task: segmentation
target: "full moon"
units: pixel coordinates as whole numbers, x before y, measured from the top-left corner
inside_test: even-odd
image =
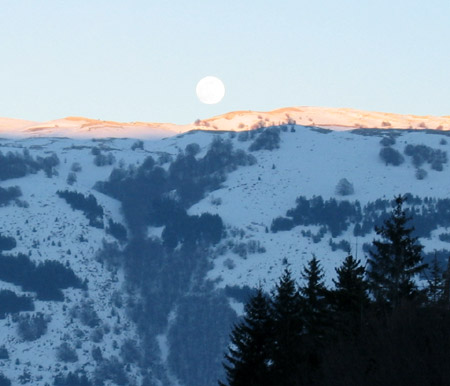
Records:
[[[202,103],[209,104],[215,104],[221,101],[225,94],[225,87],[223,83],[219,78],[212,76],[208,76],[201,79],[198,83],[196,87],[196,93],[199,99]]]

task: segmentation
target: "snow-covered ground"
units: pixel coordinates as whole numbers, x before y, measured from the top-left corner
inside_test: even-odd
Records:
[[[74,289],[64,290],[65,302],[35,301],[35,311],[52,316],[47,333],[34,342],[22,342],[10,317],[0,321],[0,345],[5,345],[11,358],[7,361],[0,361],[0,370],[16,384],[24,371],[30,371],[32,384],[51,384],[54,375],[65,366],[70,371],[81,368],[90,373],[95,367],[91,352],[94,346],[100,347],[104,357],[118,356],[121,343],[126,339],[136,338],[135,326],[128,320],[123,308],[112,305],[113,294],[121,289],[124,281],[122,272],[109,271],[95,259],[96,252],[101,248],[103,240],[113,242],[113,238],[102,229],[91,227],[81,211],[71,209],[67,203],[56,195],[57,190],[75,190],[84,194],[94,193],[99,203],[105,210],[105,219],[110,218],[117,222],[124,223],[120,211],[120,203],[111,198],[92,190],[95,182],[108,176],[112,168],[106,166],[101,168],[94,166],[90,148],[99,144],[91,141],[79,142],[55,139],[31,139],[12,142],[2,141],[0,151],[21,151],[23,146],[29,148],[32,156],[45,156],[54,151],[62,162],[57,168],[59,176],[46,177],[43,171],[21,178],[2,181],[0,187],[19,186],[22,192],[21,200],[28,202],[28,207],[9,206],[1,208],[0,233],[5,236],[14,236],[18,245],[10,253],[31,253],[30,257],[33,261],[56,260],[69,265],[80,278],[88,280],[88,290]],[[101,320],[100,327],[107,332],[101,342],[95,343],[90,339],[93,329],[84,325],[71,316],[74,306],[90,301]],[[76,350],[79,360],[75,363],[57,363],[56,358],[56,349],[63,341],[67,342]],[[82,169],[77,175],[78,180],[70,187],[65,180],[74,162],[80,163]],[[20,288],[0,281],[0,289],[13,289],[16,293],[23,294]],[[78,147],[72,149],[72,144]]]
[[[328,285],[334,276],[334,270],[343,260],[345,252],[339,250],[332,252],[328,244],[331,235],[327,234],[320,243],[316,244],[301,235],[301,231],[308,228],[299,226],[288,232],[266,233],[266,227],[270,228],[272,220],[276,217],[285,215],[287,210],[294,207],[296,198],[302,195],[309,198],[320,195],[325,199],[336,197],[335,188],[340,178],[347,178],[354,186],[355,194],[341,198],[352,201],[358,200],[362,206],[379,198],[391,199],[396,195],[409,192],[422,197],[446,198],[450,196],[449,169],[447,164],[441,173],[427,168],[428,176],[425,180],[416,180],[415,170],[408,156],[401,166],[386,166],[379,157],[381,136],[364,136],[348,132],[332,132],[325,134],[303,127],[297,127],[296,132],[282,133],[280,149],[271,151],[262,150],[254,153],[258,161],[256,165],[241,168],[230,174],[222,189],[212,192],[210,196],[221,200],[221,205],[213,205],[209,196],[191,208],[191,213],[201,213],[205,211],[219,214],[228,225],[244,230],[245,234],[243,241],[258,240],[267,252],[249,255],[244,259],[229,251],[214,260],[214,269],[209,272],[211,280],[218,280],[219,286],[266,283],[270,289],[284,268],[282,262],[285,257],[298,278],[306,261],[314,254],[319,258],[325,270]],[[404,131],[397,139],[397,143],[393,147],[402,152],[406,144],[421,144],[447,151],[450,145],[439,144],[443,136]],[[374,235],[356,238],[350,229],[336,240],[348,240],[354,253],[364,260],[362,245],[373,240]],[[435,239],[424,242],[427,251],[444,248],[446,243],[440,241]],[[236,146],[248,147],[248,143],[237,142]]]
[[[175,156],[190,143],[199,143],[202,157],[216,133],[198,131],[158,140],[144,140],[144,149],[131,150],[134,139],[79,140],[64,138],[32,138],[16,140],[6,139],[0,141],[0,150],[4,153],[28,148],[32,156],[47,156],[53,152],[59,157],[58,175],[48,179],[42,171],[22,178],[0,182],[1,187],[19,186],[29,207],[13,205],[0,208],[0,234],[15,237],[18,245],[10,253],[31,253],[32,261],[56,260],[69,264],[78,276],[88,280],[88,290],[70,289],[64,291],[66,300],[62,302],[36,302],[36,310],[52,316],[47,334],[32,343],[20,341],[10,316],[0,322],[0,346],[4,344],[9,351],[10,360],[0,360],[0,371],[17,383],[24,370],[30,371],[33,385],[51,383],[52,376],[65,365],[69,371],[80,367],[89,372],[95,370],[91,352],[94,345],[101,347],[104,357],[118,356],[122,341],[136,337],[135,328],[122,309],[113,304],[114,293],[123,292],[124,277],[121,271],[109,270],[94,258],[104,242],[114,242],[113,238],[102,229],[91,227],[82,212],[72,210],[67,203],[56,195],[57,190],[71,189],[86,194],[94,194],[105,213],[104,218],[124,223],[119,202],[94,190],[95,182],[107,179],[113,167],[139,164],[150,154],[156,159],[162,152]],[[450,197],[450,165],[445,165],[442,173],[425,166],[429,176],[423,180],[416,180],[415,170],[408,157],[400,167],[386,166],[379,158],[381,131],[376,135],[361,135],[346,131],[322,132],[305,126],[295,126],[295,132],[282,132],[280,148],[272,151],[262,150],[253,153],[257,160],[256,165],[241,167],[229,174],[223,186],[190,208],[189,214],[218,213],[225,223],[227,234],[211,256],[212,268],[207,274],[217,287],[262,284],[270,290],[288,262],[297,278],[305,263],[314,254],[319,258],[325,270],[327,283],[331,284],[335,269],[346,255],[343,251],[332,252],[328,243],[329,233],[317,245],[301,234],[302,229],[317,232],[317,227],[295,227],[291,232],[267,233],[274,218],[285,215],[287,210],[294,207],[296,198],[301,195],[309,198],[319,194],[325,199],[335,197],[335,186],[341,178],[347,178],[354,186],[356,192],[345,200],[359,200],[362,205],[379,198],[391,199],[395,195],[409,192],[414,195],[441,198]],[[89,337],[92,331],[71,316],[72,307],[90,299],[103,324],[110,327],[101,342],[93,343]],[[429,135],[424,132],[402,131],[393,147],[402,153],[406,144],[421,144],[448,151],[450,144],[441,144],[444,134]],[[69,342],[76,350],[79,359],[76,364],[61,364],[56,361],[55,348],[63,341]],[[98,167],[94,165],[91,148],[104,145],[116,159],[116,165]],[[349,241],[354,254],[363,259],[362,244],[372,241],[374,234],[356,239],[351,229],[336,239]],[[229,249],[232,244],[247,243],[252,240],[261,244],[262,251],[241,257]],[[434,232],[432,240],[423,240],[427,251],[445,248],[446,244],[437,239],[438,232]],[[248,150],[251,141],[239,141],[237,135],[222,133],[223,138],[231,138],[234,148]],[[71,187],[65,181],[74,163],[79,163],[82,170],[76,173],[78,179]],[[158,337],[163,361],[169,351],[165,334]],[[0,289],[14,289],[18,294],[23,292],[11,284],[0,282]],[[160,236],[162,228],[149,228],[149,235]],[[242,304],[231,302],[237,313],[242,313]],[[137,375],[137,369],[133,367],[131,373]]]

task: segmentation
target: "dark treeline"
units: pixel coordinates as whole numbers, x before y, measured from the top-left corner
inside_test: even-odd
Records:
[[[220,187],[229,173],[241,166],[254,164],[255,158],[243,151],[233,149],[232,142],[216,136],[209,147],[202,153],[199,144],[191,143],[173,159],[166,157],[155,159],[148,157],[138,166],[113,170],[108,180],[95,184],[98,190],[120,201],[128,231],[126,244],[122,251],[112,244],[107,244],[98,258],[109,266],[123,266],[127,283],[127,293],[123,294],[123,304],[130,318],[136,324],[140,337],[136,361],[143,370],[144,384],[156,384],[155,377],[150,370],[158,367],[156,359],[160,355],[156,336],[167,330],[171,312],[176,311],[176,317],[171,323],[167,338],[171,350],[166,362],[170,372],[185,385],[208,386],[215,382],[221,370],[220,360],[229,332],[229,326],[237,319],[223,291],[214,291],[204,279],[210,266],[210,246],[217,244],[226,232],[223,222],[219,215],[209,213],[189,214],[188,209],[204,197],[206,193]],[[147,237],[148,226],[162,228],[161,237]],[[165,371],[158,370],[157,378],[170,385]],[[109,229],[124,241],[125,234],[110,224]],[[122,357],[119,364],[125,366]]]
[[[7,314],[13,314],[17,313],[21,311],[34,311],[34,306],[33,299],[28,296],[19,296],[14,292],[10,290],[0,290],[0,319],[4,319]]]
[[[288,210],[285,217],[279,217],[274,219],[270,227],[273,232],[289,230],[298,225],[320,225],[330,232],[333,237],[337,237],[347,230],[352,228],[354,236],[364,236],[372,232],[375,226],[381,226],[388,217],[391,200],[385,199],[378,199],[361,207],[360,201],[337,200],[333,198],[325,200],[320,196],[315,196],[311,199],[301,196],[296,199],[296,207]],[[429,237],[432,231],[439,227],[450,227],[450,199],[422,198],[406,193],[407,205],[405,209],[407,215],[413,217],[411,224],[414,228],[414,236],[421,237]]]
[[[4,236],[0,234],[0,251],[7,251],[12,249],[16,247],[17,244],[15,238],[11,236]]]
[[[23,290],[36,292],[38,300],[49,300],[62,301],[64,297],[61,289],[65,289],[70,287],[77,288],[81,288],[83,284],[70,267],[67,267],[57,261],[51,260],[47,260],[41,263],[37,264],[30,260],[29,257],[23,254],[18,254],[17,256],[5,255],[0,255],[0,280],[1,280],[21,286]]]
[[[59,160],[55,153],[46,157],[39,157],[33,158],[27,149],[24,149],[23,154],[16,152],[8,152],[6,155],[0,152],[0,180],[5,180],[23,177],[29,174],[38,172],[39,170],[43,170],[49,178],[55,173],[55,167],[59,164]]]
[[[103,209],[101,205],[99,205],[94,195],[90,194],[86,196],[81,193],[76,192],[67,190],[62,191],[57,191],[57,195],[62,198],[75,210],[81,210],[89,221],[89,224],[94,227],[103,228]]]
[[[201,199],[207,191],[217,189],[226,178],[226,174],[241,165],[247,165],[255,163],[255,158],[241,150],[234,150],[231,142],[216,136],[206,153],[203,157],[195,157],[199,151],[198,145],[194,144],[187,145],[185,151],[178,154],[175,160],[171,162],[167,170],[163,167],[149,155],[139,167],[130,166],[129,170],[117,168],[113,170],[108,180],[96,183],[96,189],[121,201],[124,215],[128,225],[135,236],[141,234],[146,226],[160,226],[165,225],[174,226],[170,222],[174,215],[184,217],[187,215],[182,212]]]
[[[127,241],[128,237],[126,228],[122,225],[122,224],[114,222],[111,218],[108,222],[108,227],[106,228],[106,232],[110,234],[118,240],[122,242],[123,242]]]
[[[258,289],[246,304],[244,317],[233,329],[225,363],[226,381],[222,386],[285,386],[308,385],[332,386],[373,385],[446,385],[450,376],[450,367],[445,363],[450,353],[450,275],[446,274],[435,259],[429,267],[423,263],[423,247],[408,226],[409,218],[403,208],[405,197],[398,196],[392,213],[376,231],[379,238],[374,240],[366,268],[349,254],[337,270],[333,289],[326,288],[323,279],[324,275],[319,260],[314,256],[303,269],[301,285],[297,285],[288,266],[270,295]],[[429,280],[427,288],[418,288],[416,280],[418,274],[424,272]]]
[[[53,385],[56,386],[91,386],[93,385],[91,381],[87,378],[86,374],[82,373],[74,373],[70,372],[66,375],[60,374],[55,377]]]

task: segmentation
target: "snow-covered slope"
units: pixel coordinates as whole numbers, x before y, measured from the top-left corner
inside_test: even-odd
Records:
[[[0,132],[3,136],[24,137],[42,137],[97,138],[139,138],[146,139],[163,138],[196,129],[243,131],[263,126],[280,125],[290,122],[294,122],[299,125],[322,127],[340,131],[358,128],[378,128],[389,129],[393,128],[408,129],[427,129],[450,130],[450,116],[421,116],[365,111],[347,108],[333,108],[302,106],[282,108],[267,112],[253,111],[236,111],[205,119],[199,119],[192,123],[181,125],[165,123],[131,122],[127,123],[92,119],[81,117],[69,117],[43,122],[35,122],[4,118],[0,118]]]
[[[42,172],[0,182],[2,188],[18,186],[27,205],[12,204],[0,208],[0,234],[15,237],[18,246],[8,253],[26,253],[34,261],[57,260],[71,267],[82,280],[87,280],[87,289],[64,289],[65,302],[35,300],[36,311],[52,317],[46,334],[32,342],[23,341],[17,334],[17,325],[12,314],[0,320],[0,343],[9,351],[9,359],[0,359],[0,371],[18,385],[20,377],[29,374],[30,384],[40,385],[51,384],[55,374],[84,369],[91,376],[99,365],[92,358],[92,350],[99,347],[104,358],[121,357],[121,348],[126,341],[141,342],[137,328],[117,299],[125,295],[126,280],[121,269],[104,265],[95,257],[105,242],[112,243],[116,240],[103,229],[92,227],[81,211],[74,210],[55,192],[67,189],[94,195],[104,210],[104,220],[125,223],[120,202],[93,189],[95,182],[107,180],[114,167],[139,166],[149,154],[156,159],[163,154],[174,157],[190,143],[200,144],[199,158],[205,155],[215,134],[230,140],[234,148],[247,152],[252,140],[233,132],[217,134],[209,131],[196,131],[158,140],[145,140],[141,149],[133,139],[99,139],[39,138],[5,139],[0,142],[0,150],[3,154],[28,149],[32,157],[44,157],[55,152],[61,162],[55,169],[58,173],[50,178]],[[260,283],[270,290],[288,262],[297,278],[307,259],[316,253],[324,268],[328,285],[334,276],[334,269],[346,255],[342,250],[332,251],[328,243],[332,235],[328,234],[316,244],[301,231],[319,231],[317,226],[296,226],[290,231],[273,233],[269,231],[272,220],[294,207],[297,196],[358,200],[362,205],[380,198],[392,199],[394,195],[410,192],[421,197],[447,198],[450,194],[450,168],[446,163],[442,172],[423,166],[428,172],[426,179],[418,180],[415,175],[416,169],[408,158],[399,166],[386,165],[379,157],[381,137],[395,133],[396,143],[391,146],[402,153],[406,144],[420,144],[449,152],[446,132],[404,131],[375,130],[364,132],[332,131],[297,125],[291,123],[286,131],[281,130],[279,149],[252,151],[257,163],[232,171],[219,189],[209,192],[187,211],[192,215],[207,212],[220,215],[226,227],[226,237],[210,250],[207,277],[211,282],[211,290],[228,286],[255,286]],[[175,303],[165,332],[157,336],[156,360],[153,375],[174,385],[178,382],[171,367],[167,334],[177,316]],[[354,253],[364,260],[363,243],[372,241],[374,234],[356,238],[351,228],[335,240],[348,240]],[[76,312],[76,306],[88,304],[97,314],[101,322],[94,328],[82,323]],[[64,363],[57,359],[56,348],[67,341],[77,353],[78,361]],[[61,130],[72,129],[75,121],[89,130],[98,123],[71,118],[55,122],[48,134],[55,134],[56,124]],[[92,151],[96,147],[116,160],[114,165],[95,166]],[[346,178],[354,185],[354,194],[344,197],[336,196],[336,185],[341,178]],[[438,232],[434,232],[432,238],[423,240],[427,251],[446,248],[447,244],[437,238]],[[130,384],[140,384],[141,372],[137,364],[130,364],[127,374]],[[346,120],[336,121],[333,114],[340,113],[328,111],[319,122],[327,126],[345,126]],[[73,185],[68,185],[67,177],[76,163],[81,165]],[[18,294],[25,294],[20,287],[0,281],[0,289],[12,289]],[[253,243],[258,246],[250,252],[240,255],[238,246]],[[236,113],[230,118],[220,118],[234,123],[250,115]],[[366,117],[367,122],[383,121],[389,118],[372,114]],[[242,304],[230,298],[230,306],[238,313],[242,312]],[[160,236],[162,229],[149,227],[148,235]],[[299,109],[297,113],[307,117],[314,112]],[[449,129],[449,117],[438,120]],[[390,116],[389,121],[400,125],[397,116]],[[292,119],[298,120],[291,108],[288,113]],[[45,131],[48,124],[32,128]],[[111,122],[101,127],[116,127]],[[347,117],[357,112],[345,111]],[[190,365],[195,367],[195,357],[191,360]],[[410,122],[416,122],[414,117],[409,117]],[[101,332],[102,338],[94,337]],[[220,128],[231,128],[221,124]]]
[[[70,188],[65,180],[73,162],[79,163],[82,169],[78,174],[78,181],[73,188],[82,193],[90,193],[95,182],[110,171],[112,167],[97,168],[93,166],[89,150],[97,144],[90,142],[74,143],[62,140],[40,139],[29,139],[20,141],[3,141],[0,146],[0,152],[19,151],[28,147],[33,155],[44,155],[54,151],[62,161],[58,168],[58,176],[47,178],[42,171],[20,178],[1,182],[1,187],[18,186],[22,192],[21,200],[27,203],[28,207],[9,206],[1,208],[0,233],[5,236],[14,236],[18,245],[10,253],[21,252],[30,256],[33,261],[55,260],[69,265],[80,278],[88,281],[88,290],[70,289],[64,290],[65,302],[35,300],[35,311],[51,317],[46,335],[33,342],[22,341],[18,336],[12,315],[0,321],[0,345],[4,345],[8,351],[10,359],[0,367],[0,371],[18,385],[20,375],[30,374],[30,383],[37,385],[52,384],[54,375],[65,367],[71,372],[81,368],[90,373],[96,368],[91,355],[93,347],[100,347],[105,357],[116,355],[124,340],[137,338],[135,328],[128,320],[123,309],[114,306],[112,300],[123,284],[122,272],[108,271],[95,257],[103,242],[113,242],[113,238],[101,229],[91,227],[82,212],[72,210],[67,203],[56,195],[56,191]],[[101,321],[96,329],[86,326],[73,316],[76,306],[91,304]],[[122,222],[118,202],[96,192],[97,201],[105,208],[105,217]],[[77,351],[78,362],[58,364],[56,360],[56,348],[66,341]],[[0,289],[12,289],[18,294],[25,294],[20,287],[0,281]],[[91,339],[97,329],[107,336],[98,343]]]

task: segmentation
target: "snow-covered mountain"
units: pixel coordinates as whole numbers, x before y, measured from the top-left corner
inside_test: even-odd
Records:
[[[373,223],[383,218],[394,195],[412,193],[410,207],[420,220],[421,241],[427,253],[448,249],[450,218],[448,205],[450,172],[447,159],[450,117],[420,117],[361,112],[345,109],[290,108],[267,113],[235,112],[181,127],[135,123],[128,125],[72,117],[46,124],[3,120],[0,127],[4,133],[20,133],[21,137],[0,140],[0,202],[0,240],[14,238],[15,246],[1,247],[0,269],[6,256],[25,256],[36,266],[50,259],[73,271],[82,285],[61,286],[64,299],[45,299],[36,287],[27,287],[28,280],[1,272],[0,290],[11,290],[18,296],[31,296],[35,310],[0,313],[0,371],[15,384],[49,385],[69,373],[83,374],[100,384],[207,386],[221,376],[221,362],[231,325],[242,312],[247,289],[261,284],[269,291],[288,263],[298,278],[306,261],[315,253],[324,268],[328,285],[332,285],[334,270],[346,255],[348,246],[362,260],[373,237]],[[42,314],[47,328],[37,328],[25,315]],[[65,199],[65,190],[81,194]],[[39,329],[40,333],[27,335],[28,330]],[[317,216],[317,209],[326,211],[325,216]],[[209,228],[220,229],[219,236]]]
[[[269,112],[249,111],[236,111],[206,119],[199,119],[192,123],[181,125],[165,123],[131,122],[127,123],[77,117],[69,117],[43,122],[37,122],[6,118],[0,118],[0,133],[5,136],[22,137],[42,137],[99,138],[161,138],[197,129],[226,130],[243,131],[263,126],[280,125],[291,122],[300,125],[328,128],[335,130],[350,130],[358,128],[378,128],[389,129],[393,128],[406,129],[427,129],[450,130],[450,116],[421,116],[365,111],[347,108],[331,108],[303,106],[277,109]]]

